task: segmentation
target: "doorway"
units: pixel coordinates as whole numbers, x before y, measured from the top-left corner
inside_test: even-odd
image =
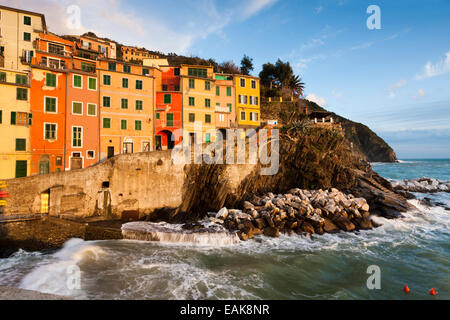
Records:
[[[41,196],[41,214],[48,214],[49,212],[49,193],[42,193]]]
[[[107,149],[107,157],[108,159],[114,157],[114,148],[113,146],[109,146]]]
[[[156,135],[155,138],[155,142],[156,150],[162,150],[162,139],[161,135]]]

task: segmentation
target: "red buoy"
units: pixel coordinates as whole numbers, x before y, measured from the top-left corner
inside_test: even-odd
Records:
[[[403,289],[405,293],[409,293],[410,291],[409,287],[407,286],[409,285],[405,285]]]
[[[431,293],[429,294],[434,296],[437,295],[437,290],[436,292],[435,288],[432,288],[429,293]]]

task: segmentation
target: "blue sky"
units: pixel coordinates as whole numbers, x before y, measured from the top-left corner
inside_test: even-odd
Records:
[[[279,58],[290,62],[306,84],[305,96],[332,111],[369,126],[392,146],[400,158],[450,158],[450,0],[398,0],[394,1],[324,0],[250,0],[246,1],[230,0],[169,0],[165,1],[117,0],[0,0],[0,3],[45,13],[50,29],[56,33],[75,34],[90,30],[129,45],[139,45],[151,49],[213,58],[217,61],[234,60],[237,64],[245,53],[254,59],[256,76],[259,72],[262,64],[269,61],[274,62]],[[381,12],[381,30],[369,30],[365,24],[369,16],[366,12],[369,5],[379,5]],[[81,13],[81,29],[68,29],[66,10],[71,5],[78,5]]]

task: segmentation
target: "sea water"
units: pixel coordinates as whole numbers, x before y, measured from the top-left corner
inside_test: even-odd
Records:
[[[182,244],[164,244],[126,240],[97,241],[69,240],[62,249],[52,253],[28,252],[20,251],[7,259],[0,259],[0,284],[68,296],[79,299],[450,299],[450,212],[444,209],[450,206],[450,193],[417,194],[418,198],[428,197],[445,205],[430,207],[420,204],[418,200],[410,200],[418,208],[407,213],[403,219],[391,220],[375,218],[382,226],[373,230],[359,232],[307,237],[283,235],[276,239],[259,236],[255,240],[227,246],[201,246]],[[446,180],[450,178],[450,160],[407,160],[399,163],[387,164],[373,164],[374,170],[386,178],[393,179],[415,178],[425,176]],[[371,275],[366,270],[373,265],[380,267],[381,289],[368,289],[367,280]],[[70,286],[70,278],[78,274],[73,272],[73,266],[79,269],[79,286]],[[429,296],[429,290],[434,287],[438,292],[438,296]],[[406,283],[412,291],[408,295],[402,289]]]

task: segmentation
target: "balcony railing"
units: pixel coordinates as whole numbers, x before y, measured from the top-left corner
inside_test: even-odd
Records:
[[[42,60],[38,63],[39,66],[44,67],[61,70],[65,70],[66,69],[66,65],[64,61],[60,61]]]

